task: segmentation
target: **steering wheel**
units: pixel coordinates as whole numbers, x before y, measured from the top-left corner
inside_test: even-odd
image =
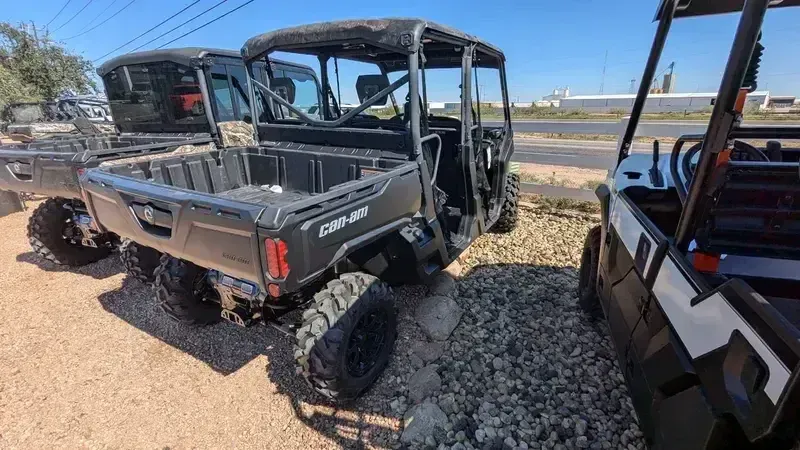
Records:
[[[676,178],[675,182],[681,202],[685,202],[686,196],[686,191],[693,178],[696,166],[692,164],[692,160],[702,147],[702,141],[689,148],[684,154],[681,161],[681,174],[673,173]],[[736,140],[731,155],[731,160],[738,161],[755,161],[770,162],[769,158],[759,149],[743,141]],[[679,154],[673,153],[671,158],[677,158]]]

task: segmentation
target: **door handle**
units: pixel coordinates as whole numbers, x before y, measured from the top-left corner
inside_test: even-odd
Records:
[[[645,275],[644,271],[651,249],[652,245],[649,239],[645,233],[642,233],[638,241],[636,253],[634,259],[634,264],[642,275]]]

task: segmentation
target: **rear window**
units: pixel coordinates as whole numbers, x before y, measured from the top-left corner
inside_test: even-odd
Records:
[[[155,125],[164,130],[194,130],[199,124],[208,126],[199,83],[194,69],[172,62],[157,62],[145,64],[122,66],[105,75],[104,80],[111,110],[115,121],[121,129],[135,130],[138,125]]]

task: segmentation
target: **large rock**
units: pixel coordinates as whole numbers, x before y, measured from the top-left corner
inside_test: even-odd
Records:
[[[411,348],[412,354],[420,358],[426,365],[437,360],[441,357],[444,352],[444,344],[440,342],[431,342],[417,341],[412,344]]]
[[[408,383],[409,397],[414,403],[421,403],[426,397],[430,396],[435,392],[441,390],[442,386],[442,382],[441,378],[437,372],[438,365],[427,365],[413,374]]]
[[[450,274],[446,272],[441,272],[433,278],[429,288],[431,295],[436,296],[454,297],[456,288],[454,277]],[[456,262],[450,265],[452,266],[458,262]]]
[[[254,134],[254,130],[252,125],[242,121],[230,121],[226,122],[221,122],[217,123],[220,133],[222,147],[252,146],[256,145]]]
[[[443,296],[432,296],[425,299],[417,306],[414,316],[416,321],[427,336],[434,340],[441,341],[447,340],[450,335],[458,324],[463,314],[463,310],[459,307],[453,299]]]
[[[19,195],[15,192],[5,191],[0,190],[0,217],[3,217],[7,215],[12,213],[24,211],[24,206]]]
[[[423,443],[428,436],[433,436],[437,429],[443,429],[448,422],[448,416],[437,406],[430,403],[425,403],[413,407],[404,415],[404,430],[401,436],[401,441],[406,444],[417,443]]]

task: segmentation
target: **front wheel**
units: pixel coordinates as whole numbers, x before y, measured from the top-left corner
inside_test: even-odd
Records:
[[[373,276],[358,272],[343,275],[327,284],[325,288],[314,296],[314,302],[303,315],[303,323],[296,333],[297,341],[295,356],[305,378],[315,390],[330,399],[337,401],[349,401],[356,398],[373,383],[386,366],[396,338],[397,316],[388,286]]]
[[[597,289],[597,279],[598,273],[602,231],[601,226],[596,226],[589,231],[586,238],[582,255],[581,264],[579,275],[578,296],[578,303],[582,310],[593,318],[600,318],[603,314]]]
[[[509,172],[506,176],[506,182],[503,203],[499,217],[493,226],[491,231],[498,233],[506,233],[510,232],[516,227],[518,220],[518,208],[520,185],[519,174]]]

